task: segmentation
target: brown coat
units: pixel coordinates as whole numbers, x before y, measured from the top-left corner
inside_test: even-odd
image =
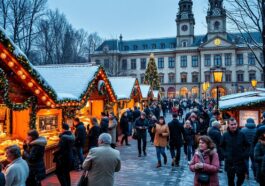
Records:
[[[162,147],[166,147],[168,143],[169,129],[167,124],[161,125],[160,124],[156,124],[156,126],[157,127],[153,128],[153,133],[155,133],[154,144],[156,146]]]

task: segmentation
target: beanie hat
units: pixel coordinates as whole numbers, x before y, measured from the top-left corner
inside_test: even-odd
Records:
[[[63,124],[62,127],[64,130],[69,130],[69,125],[67,124]]]
[[[247,124],[255,124],[255,122],[253,118],[248,118],[246,121]]]

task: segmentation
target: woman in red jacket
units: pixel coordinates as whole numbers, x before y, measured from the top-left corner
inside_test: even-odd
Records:
[[[218,171],[220,166],[219,164],[219,160],[218,155],[216,151],[215,146],[211,139],[207,136],[201,136],[199,139],[199,148],[197,149],[195,154],[190,164],[190,170],[195,173],[194,182],[194,186],[219,186]]]

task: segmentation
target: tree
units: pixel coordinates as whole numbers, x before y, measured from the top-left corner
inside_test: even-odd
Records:
[[[235,27],[240,33],[243,40],[245,44],[249,49],[259,65],[261,69],[259,70],[263,72],[263,76],[265,76],[265,67],[264,63],[265,55],[265,6],[265,0],[227,0],[227,3],[230,5],[227,11],[227,17]],[[252,34],[254,32],[258,32],[262,39],[262,43],[258,43],[258,41],[254,38]],[[265,86],[265,80],[264,82],[264,88]],[[261,56],[258,55],[260,52]]]
[[[145,74],[144,80],[145,84],[149,84],[150,85],[152,89],[157,90],[160,88],[160,84],[157,68],[155,61],[155,58],[153,52],[150,56],[150,57],[147,68]]]

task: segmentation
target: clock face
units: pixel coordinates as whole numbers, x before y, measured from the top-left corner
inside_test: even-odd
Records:
[[[220,9],[216,8],[213,10],[213,16],[220,16],[221,14],[221,13]]]
[[[217,46],[220,46],[221,44],[221,39],[217,38],[214,40],[214,44]]]
[[[186,25],[182,25],[181,29],[183,30],[181,31],[187,31],[188,30],[188,26]]]

